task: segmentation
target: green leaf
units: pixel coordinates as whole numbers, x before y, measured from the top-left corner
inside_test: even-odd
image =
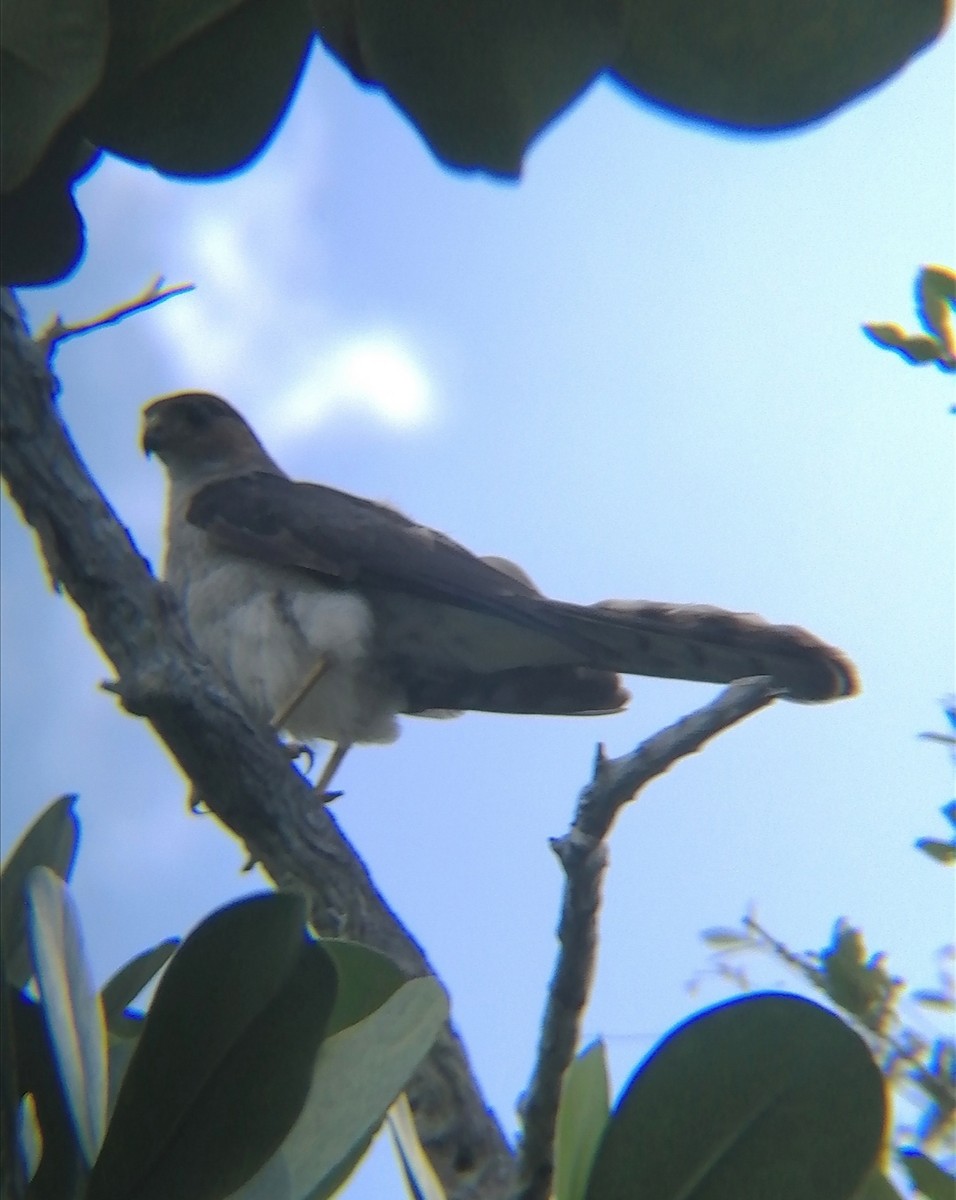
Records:
[[[20,1094],[28,1093],[34,1095],[43,1142],[43,1154],[29,1192],[30,1200],[72,1200],[79,1197],[85,1172],[74,1124],[70,1115],[40,1006],[23,993],[7,988],[3,1028],[5,1037],[11,1036],[15,1051],[18,1089]],[[9,1068],[5,1060],[4,1071]]]
[[[607,1125],[610,1106],[606,1051],[603,1041],[596,1041],[574,1060],[565,1074],[557,1117],[554,1171],[554,1200],[582,1200],[596,1152]]]
[[[947,841],[927,837],[918,839],[915,843],[916,847],[936,861],[946,865],[950,865],[956,862],[956,841]]]
[[[39,1121],[35,1099],[29,1091],[21,1099],[18,1117],[18,1143],[26,1168],[26,1176],[28,1181],[35,1178],[42,1158],[43,1148],[43,1139]]]
[[[387,1116],[389,1129],[395,1150],[398,1156],[407,1190],[411,1200],[447,1200],[447,1195],[421,1143],[407,1096],[404,1090],[389,1108]]]
[[[355,942],[336,939],[320,939],[320,944],[335,963],[338,979],[336,1002],[328,1022],[327,1037],[362,1020],[384,1004],[406,981],[406,977],[390,958],[374,949]]]
[[[107,1072],[106,1037],[102,1006],[85,959],[78,919],[66,883],[47,866],[33,867],[25,882],[29,909],[30,946],[43,1014],[66,1099],[87,1164],[93,1164],[105,1136],[107,1102]]]
[[[851,1200],[903,1200],[900,1194],[883,1172],[875,1167],[866,1178],[860,1188],[852,1194]]]
[[[552,0],[483,0],[482,4],[467,0],[366,0],[348,5],[311,0],[316,27],[326,44],[360,80],[381,86],[417,127],[435,154],[444,162],[463,169],[479,168],[503,176],[518,177],[528,144],[582,93],[618,51],[622,37],[621,9],[616,0],[583,0],[577,3],[556,3]]]
[[[343,1163],[351,1166],[383,1119],[385,1113],[430,1048],[448,1015],[447,999],[439,983],[431,977],[408,981],[371,1015],[326,1039],[319,1052],[305,1106],[278,1152],[231,1200],[324,1200],[344,1182]]]
[[[107,1047],[108,1063],[108,1116],[112,1117],[125,1075],[138,1043],[145,1021],[145,1017],[129,1018],[123,1035],[108,1031]]]
[[[759,4],[730,0],[717,4],[674,4],[669,0],[630,0],[626,5],[628,25],[625,43],[613,66],[616,78],[639,95],[684,116],[725,127],[756,132],[792,128],[818,120],[890,78],[939,34],[947,17],[943,0],[899,0],[884,4],[862,4],[857,0],[829,0],[825,3],[795,5],[788,0],[762,0]]]
[[[81,116],[84,133],[106,149],[169,174],[191,177],[217,175],[241,169],[260,152],[275,130],[293,95],[313,36],[303,0],[124,0],[112,6],[110,49],[103,82]]]
[[[898,350],[906,344],[909,336],[900,325],[892,323],[868,323],[861,327],[868,338],[876,344],[886,348]]]
[[[361,83],[382,87],[411,120],[439,158],[451,166],[517,177],[529,144],[605,70],[632,92],[685,116],[711,124],[756,131],[789,128],[817,120],[889,78],[941,31],[947,10],[943,0],[893,0],[884,6],[841,0],[810,6],[774,0],[675,5],[669,0],[497,0],[403,0],[309,0],[320,38]]]
[[[50,283],[69,273],[79,262],[84,248],[83,223],[73,198],[72,189],[99,161],[100,151],[78,134],[75,120],[70,122],[56,135],[39,164],[22,185],[0,199],[0,225],[4,230],[0,245],[0,282],[6,286],[26,286]]]
[[[78,822],[74,813],[75,795],[64,795],[49,805],[30,827],[7,857],[0,876],[0,934],[6,978],[9,984],[17,988],[25,986],[33,973],[28,941],[26,900],[24,887],[27,876],[34,867],[47,866],[64,881],[69,879],[76,856],[79,834]]]
[[[956,371],[956,335],[953,330],[951,312],[956,305],[956,273],[942,266],[925,266],[918,271],[915,288],[918,314],[928,334],[909,334],[896,324],[870,324],[862,326],[864,333],[878,345],[894,350],[909,362],[917,365],[932,362],[945,371]],[[949,741],[947,735],[925,733],[919,736],[932,740]]]
[[[325,951],[304,936],[305,902],[299,895],[271,893],[248,898],[215,912],[194,930],[172,958],[156,990],[134,1054],[126,1070],[105,1143],[91,1175],[86,1200],[206,1200],[227,1195],[255,1173],[280,1144],[300,1112],[307,1092],[315,1058],[335,996],[335,970]]]
[[[699,1013],[667,1036],[636,1071],[615,1108],[595,1160],[586,1194],[588,1200],[804,1200],[847,1200],[876,1162],[882,1140],[886,1111],[883,1080],[863,1040],[835,1015],[813,1002],[791,995],[766,993],[736,999]]]
[[[916,293],[918,311],[925,328],[941,342],[950,356],[956,356],[956,340],[952,326],[951,311],[956,305],[956,273],[944,267],[935,265],[921,268],[917,276]]]
[[[900,326],[893,324],[870,323],[862,326],[863,331],[869,339],[879,346],[896,351],[905,359],[914,364],[922,364],[939,360],[945,353],[945,346],[936,338],[920,334],[908,334]]]
[[[179,938],[170,938],[137,955],[112,976],[102,990],[101,995],[107,1028],[113,1032],[124,1032],[125,1010],[169,960],[180,943]]]
[[[945,357],[945,347],[939,339],[928,335],[913,334],[907,337],[903,343],[898,348],[900,354],[914,364],[932,363],[940,361]]]
[[[2,128],[0,164],[4,192],[10,192],[22,185],[44,155],[55,133],[93,90],[102,74],[108,38],[108,0],[4,0],[0,36],[0,122]]]
[[[4,1156],[0,1169],[3,1173],[0,1189],[4,1194],[19,1198],[25,1193],[27,1164],[20,1134],[21,1097],[30,1090],[20,1082],[13,1025],[13,997],[18,994],[8,987],[4,974],[2,958],[0,958],[0,1057],[0,1153]]]
[[[889,974],[885,966],[885,956],[879,953],[868,957],[862,932],[849,924],[843,917],[835,922],[831,942],[820,954],[821,969],[817,980],[832,1000],[846,1012],[854,1016],[871,1029],[881,1031],[893,1018],[896,1001],[904,985],[902,980]]]
[[[923,1153],[913,1148],[899,1150],[898,1155],[914,1187],[929,1200],[952,1200],[956,1192],[956,1178]]]

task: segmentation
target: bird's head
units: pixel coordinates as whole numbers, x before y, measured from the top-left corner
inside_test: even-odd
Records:
[[[149,403],[143,411],[142,447],[147,456],[154,454],[164,463],[171,477],[197,482],[207,482],[222,475],[251,470],[276,470],[275,465],[243,417],[223,399],[207,393],[180,393],[159,398]]]

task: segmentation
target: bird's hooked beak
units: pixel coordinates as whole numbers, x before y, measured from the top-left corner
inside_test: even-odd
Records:
[[[160,416],[155,410],[148,408],[144,411],[141,439],[141,446],[144,454],[148,459],[161,448],[161,439],[159,434]]]

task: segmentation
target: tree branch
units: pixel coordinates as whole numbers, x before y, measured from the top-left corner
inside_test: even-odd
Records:
[[[141,294],[131,300],[114,307],[87,321],[67,324],[58,313],[33,339],[45,353],[49,362],[62,343],[71,338],[83,335],[119,322],[131,316],[162,303],[167,300],[194,290],[195,285],[190,283],[166,287],[163,276],[156,276]]]
[[[375,888],[363,863],[301,775],[292,767],[272,732],[249,717],[192,643],[172,594],[155,578],[81,460],[53,403],[55,387],[42,346],[30,339],[14,296],[5,289],[0,296],[0,377],[3,381],[0,426],[3,474],[15,503],[34,530],[50,574],[82,611],[89,632],[116,667],[115,690],[129,712],[147,718],[214,814],[247,844],[279,887],[299,890],[309,898],[313,924],[320,933],[344,935],[386,952],[410,977],[433,973],[424,953]],[[483,1099],[458,1036],[449,1023],[407,1088],[420,1138],[449,1196],[457,1200],[498,1200],[514,1192],[514,1163],[510,1147]]]
[[[779,693],[766,675],[733,683],[711,703],[651,737],[629,754],[609,760],[599,745],[591,783],[582,792],[570,831],[551,843],[566,874],[558,936],[559,950],[547,1000],[535,1065],[522,1107],[524,1132],[518,1156],[519,1200],[548,1200],[552,1180],[554,1140],[562,1080],[579,1041],[581,1017],[590,992],[597,946],[597,919],[601,898],[601,886],[607,864],[606,838],[618,813],[648,782],[662,774],[679,759],[697,751],[715,735],[772,702]]]

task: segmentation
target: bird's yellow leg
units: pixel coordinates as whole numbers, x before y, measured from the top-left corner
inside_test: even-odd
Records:
[[[328,659],[321,657],[311,669],[303,682],[277,711],[270,722],[270,727],[277,732],[283,728],[290,715],[305,696],[327,671],[330,665]],[[316,785],[316,791],[324,793],[350,747],[350,743],[336,745],[329,758]],[[309,754],[309,766],[311,768],[313,757],[311,749],[303,743],[293,742],[286,747],[293,759],[304,753]],[[192,788],[189,797],[189,807],[194,814],[203,810],[204,802],[197,790]],[[250,859],[243,869],[248,871],[254,864],[255,860]]]
[[[277,731],[281,730],[285,725],[290,715],[306,695],[328,670],[330,664],[327,658],[320,657],[303,682],[277,711],[270,722],[272,728]]]
[[[321,794],[325,794],[331,781],[351,746],[350,742],[336,743],[315,786],[315,791]]]
[[[301,684],[290,697],[286,703],[279,708],[271,722],[272,728],[277,731],[281,730],[294,710],[307,694],[318,682],[329,668],[329,660],[323,657],[319,659]],[[321,794],[325,794],[331,781],[351,746],[350,742],[336,744],[327,761],[315,786],[315,791]],[[308,749],[297,745],[296,750]]]

